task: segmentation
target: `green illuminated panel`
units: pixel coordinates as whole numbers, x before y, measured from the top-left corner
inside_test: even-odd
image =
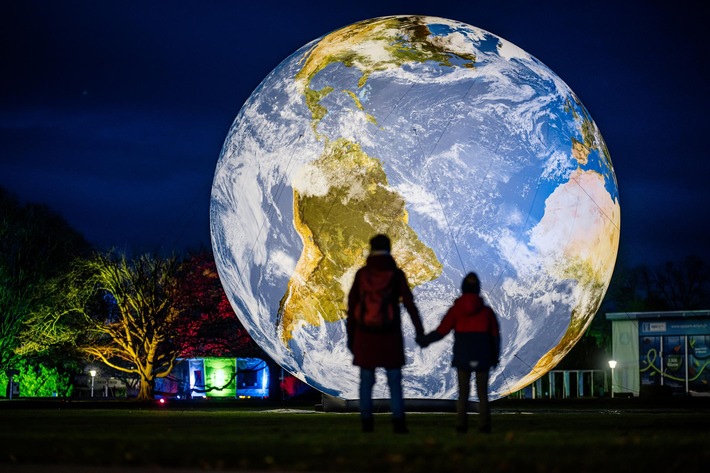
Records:
[[[233,358],[204,358],[205,380],[205,386],[208,397],[222,398],[229,397],[233,398],[236,397],[236,384],[235,380],[236,370],[236,360]]]

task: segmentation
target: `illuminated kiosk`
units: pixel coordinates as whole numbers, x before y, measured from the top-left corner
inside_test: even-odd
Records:
[[[629,396],[644,396],[685,394],[693,396],[710,396],[710,310],[691,311],[639,312],[623,312],[607,313],[606,318],[612,322],[612,358],[616,363],[612,376],[612,392],[614,397]]]
[[[245,398],[267,398],[269,394],[269,369],[267,363],[259,358],[239,358],[206,357],[202,358],[193,358],[179,359],[170,377],[156,380],[155,389],[159,396],[173,396],[179,398],[222,398],[226,399]]]

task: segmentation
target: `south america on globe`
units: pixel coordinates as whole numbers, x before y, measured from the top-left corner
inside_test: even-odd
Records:
[[[345,399],[357,399],[359,373],[347,348],[345,326],[347,296],[355,273],[368,256],[368,240],[380,232],[391,237],[393,257],[406,273],[427,332],[435,328],[460,291],[461,280],[470,270],[479,273],[484,298],[497,314],[501,328],[501,362],[491,373],[491,399],[518,391],[551,370],[577,342],[591,322],[608,288],[618,251],[620,224],[618,187],[609,153],[596,124],[572,90],[544,64],[513,44],[485,30],[452,20],[425,16],[391,16],[362,21],[328,33],[296,50],[266,77],[241,108],[227,136],[215,170],[210,209],[212,244],[222,284],[235,311],[255,341],[283,368],[320,391]],[[415,345],[412,322],[402,313],[407,363],[402,374],[405,398],[456,399],[456,373],[450,366],[453,337],[422,350]],[[374,397],[388,397],[386,382],[377,381]]]

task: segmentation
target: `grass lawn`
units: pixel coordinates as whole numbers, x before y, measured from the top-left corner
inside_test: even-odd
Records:
[[[127,403],[96,403],[84,408],[78,403],[47,403],[41,407],[23,405],[15,401],[0,401],[0,470],[12,464],[118,465],[134,466],[187,467],[208,470],[240,470],[402,472],[568,472],[653,471],[706,472],[710,466],[710,409],[681,406],[672,409],[590,408],[585,409],[508,407],[500,408],[493,402],[493,432],[487,436],[474,431],[462,436],[454,433],[452,413],[408,413],[409,435],[392,434],[389,414],[377,414],[374,434],[361,434],[357,413],[325,413],[306,406],[281,408],[235,405],[183,406],[171,404],[163,408]],[[471,420],[475,428],[476,415],[472,413]]]

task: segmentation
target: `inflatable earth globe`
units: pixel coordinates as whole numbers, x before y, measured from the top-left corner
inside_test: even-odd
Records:
[[[491,374],[490,395],[493,400],[518,391],[552,369],[584,334],[606,293],[617,255],[620,231],[618,188],[610,157],[599,130],[580,100],[559,77],[533,56],[494,34],[460,22],[428,16],[391,16],[362,21],[331,32],[301,47],[273,70],[246,101],[230,129],[216,167],[211,198],[211,237],[219,274],[233,308],[253,339],[283,368],[323,393],[343,399],[357,399],[359,375],[346,344],[346,301],[356,270],[366,262],[370,237],[382,232],[392,239],[392,255],[408,277],[427,332],[434,329],[460,292],[462,277],[472,270],[480,275],[483,299],[495,310],[501,327],[501,360]],[[424,349],[415,345],[413,324],[404,310],[402,314],[407,364],[403,372],[404,396],[411,399],[456,399],[457,380],[451,365],[452,335]],[[379,373],[373,397],[389,398],[384,373]]]

